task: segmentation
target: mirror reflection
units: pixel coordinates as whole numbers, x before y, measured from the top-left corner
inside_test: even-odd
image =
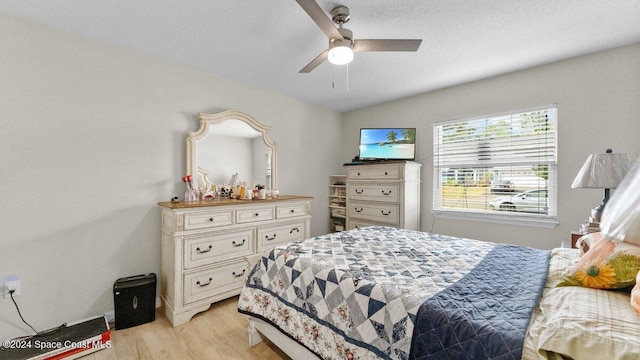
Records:
[[[270,127],[260,123],[248,115],[240,112],[232,111],[227,111],[217,114],[199,114],[200,129],[189,134],[187,145],[187,174],[193,174],[196,187],[201,188],[214,183],[217,187],[245,182],[247,188],[251,188],[255,185],[261,185],[268,189],[277,189],[275,171],[275,144],[269,138],[268,132]]]

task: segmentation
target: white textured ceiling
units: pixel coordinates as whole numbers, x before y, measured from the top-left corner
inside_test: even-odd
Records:
[[[223,77],[322,105],[343,112],[438,89],[624,45],[640,42],[640,0],[409,0],[405,1],[373,0],[317,1],[327,13],[336,5],[347,5],[351,11],[351,20],[345,27],[352,30],[356,39],[377,38],[422,38],[423,42],[417,53],[357,53],[348,69],[324,63],[309,74],[298,74],[299,70],[327,47],[327,38],[294,0],[257,1],[231,0],[4,0],[0,2],[0,12],[21,17],[159,58],[216,74]]]

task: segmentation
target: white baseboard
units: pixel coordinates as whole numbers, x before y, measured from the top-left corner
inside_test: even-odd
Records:
[[[106,318],[108,323],[112,323],[115,322],[115,311],[112,310],[112,311],[107,312],[104,314]]]

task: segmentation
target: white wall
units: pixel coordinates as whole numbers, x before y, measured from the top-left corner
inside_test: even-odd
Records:
[[[344,154],[343,161],[347,161],[357,154],[359,127],[417,127],[417,158],[423,163],[421,204],[422,230],[464,237],[543,248],[558,247],[562,241],[570,241],[570,232],[578,229],[593,207],[602,200],[602,191],[594,189],[571,189],[572,181],[589,154],[611,148],[616,152],[627,152],[635,159],[640,153],[640,44],[577,58],[464,85],[433,92],[345,114]],[[499,113],[554,103],[558,104],[558,226],[553,230],[539,228],[437,218],[434,223],[432,212],[432,145],[432,123],[441,121]]]
[[[233,109],[242,111],[273,127],[270,138],[279,144],[279,186],[282,194],[313,195],[311,232],[315,235],[328,232],[328,175],[340,170],[341,115],[330,110],[270,92],[246,86],[198,71],[140,55],[0,14],[0,196],[0,277],[15,273],[20,277],[22,295],[17,299],[24,317],[38,330],[110,311],[113,307],[112,284],[118,277],[160,271],[160,212],[156,203],[185,193],[180,177],[185,175],[186,134],[198,128],[197,113]],[[0,298],[0,340],[28,334],[30,330],[22,324],[11,301]]]

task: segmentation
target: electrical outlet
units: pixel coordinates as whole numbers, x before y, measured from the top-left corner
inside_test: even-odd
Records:
[[[3,278],[4,287],[4,298],[6,299],[10,298],[10,291],[12,290],[14,291],[13,296],[14,297],[20,296],[20,281],[18,275],[8,275]]]

